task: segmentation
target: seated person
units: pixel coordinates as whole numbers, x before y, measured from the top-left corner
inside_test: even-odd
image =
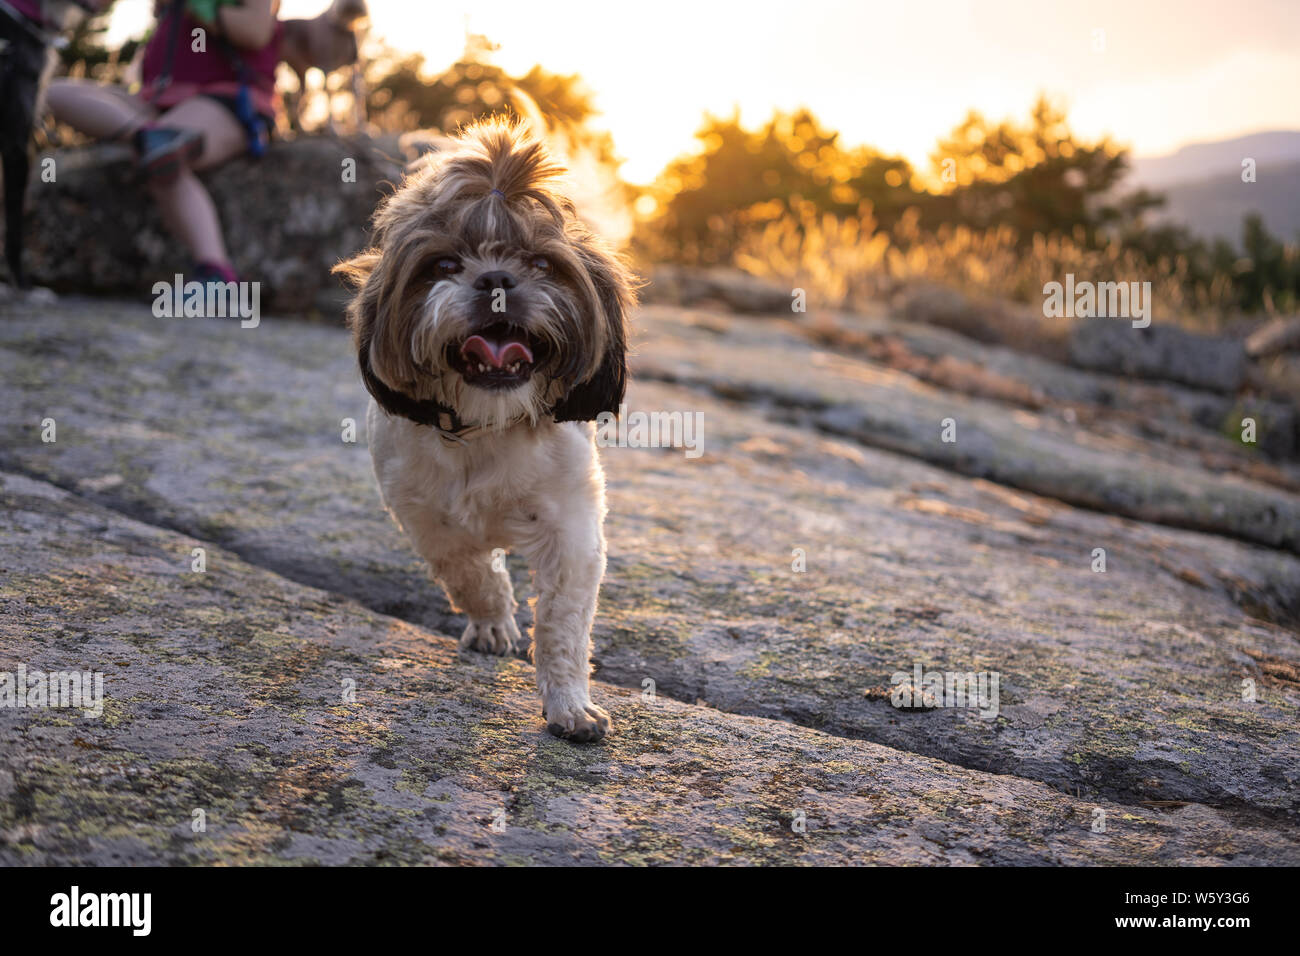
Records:
[[[141,92],[134,95],[122,87],[65,78],[52,82],[46,99],[55,118],[92,137],[133,142],[138,162],[169,230],[187,247],[196,264],[190,278],[200,281],[238,281],[223,239],[216,207],[195,172],[212,168],[247,151],[261,155],[280,104],[273,84],[282,30],[277,18],[279,0],[155,0],[156,25],[143,51]],[[201,43],[196,39],[196,30],[203,30]]]

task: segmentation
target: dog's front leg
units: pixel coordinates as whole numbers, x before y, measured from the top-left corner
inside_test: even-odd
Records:
[[[512,654],[518,647],[522,639],[514,615],[517,606],[508,572],[502,567],[498,571],[491,554],[474,551],[430,562],[433,575],[444,587],[454,607],[467,615],[469,622],[459,641],[459,648],[500,655]]]
[[[455,610],[467,615],[469,622],[459,642],[459,648],[501,655],[513,653],[520,644],[521,638],[514,616],[517,607],[510,578],[503,565],[496,563],[492,554],[467,538],[449,533],[446,526],[422,509],[393,507],[392,512],[418,552],[428,563],[431,576],[444,588]]]
[[[609,715],[589,699],[590,634],[605,564],[605,543],[601,526],[603,509],[599,501],[586,500],[547,518],[538,515],[527,535],[522,537],[518,548],[530,565],[537,594],[532,650],[537,682],[543,701],[543,713],[551,733],[580,743],[601,740],[612,727]]]

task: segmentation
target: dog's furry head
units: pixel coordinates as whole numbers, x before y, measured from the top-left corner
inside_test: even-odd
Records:
[[[334,0],[324,15],[333,22],[346,29],[352,29],[358,21],[370,17],[366,0]]]
[[[359,286],[348,315],[367,387],[388,412],[420,420],[412,409],[430,400],[455,411],[462,422],[501,427],[523,418],[535,423],[550,413],[556,421],[593,420],[602,411],[616,412],[625,395],[627,316],[634,299],[632,279],[622,262],[584,225],[559,187],[563,170],[522,124],[494,118],[470,126],[443,151],[431,154],[376,211],[372,248],[335,268]]]

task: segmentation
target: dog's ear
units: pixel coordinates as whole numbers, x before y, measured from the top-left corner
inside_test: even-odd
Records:
[[[382,284],[383,256],[378,247],[365,250],[333,267],[332,272],[342,278],[355,292],[346,309],[346,322],[353,336],[354,345],[358,354],[363,356],[363,374],[370,371],[370,347],[380,324],[379,308],[380,290]]]
[[[350,259],[339,262],[331,269],[332,273],[340,275],[350,285],[356,289],[360,289],[378,264],[381,258],[380,250],[372,248],[361,252]]]
[[[357,289],[347,309],[347,322],[352,333],[364,384],[377,403],[390,414],[418,419],[418,402],[399,391],[400,386],[413,378],[415,371],[409,357],[409,351],[401,347],[401,320],[402,304],[384,300],[394,280],[385,258],[377,248],[372,248],[336,265],[333,270]]]
[[[627,377],[627,317],[635,302],[634,280],[623,262],[591,235],[583,235],[575,244],[575,251],[592,286],[584,297],[585,327],[590,328],[593,342],[599,343],[600,355],[594,371],[586,378],[574,384],[552,411],[556,422],[596,420],[603,411],[617,415],[624,399]]]

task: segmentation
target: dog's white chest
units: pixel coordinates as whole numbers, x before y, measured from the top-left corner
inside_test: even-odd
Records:
[[[433,430],[389,416],[372,403],[367,422],[375,472],[385,504],[397,517],[418,514],[430,533],[471,537],[494,546],[510,547],[521,531],[536,526],[541,519],[562,519],[570,496],[603,496],[603,476],[592,444],[590,428],[575,423],[557,426],[552,422],[534,429],[522,425],[503,433],[480,434],[463,446],[449,446]],[[399,518],[410,534],[409,518]]]

